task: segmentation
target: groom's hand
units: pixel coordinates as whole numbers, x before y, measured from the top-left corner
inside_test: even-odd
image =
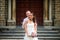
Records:
[[[25,24],[29,23],[27,22],[29,21],[25,21]]]

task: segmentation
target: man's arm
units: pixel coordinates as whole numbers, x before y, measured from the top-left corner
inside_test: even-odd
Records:
[[[28,37],[29,35],[27,28],[27,23],[29,22],[26,21],[23,26],[24,26],[25,34],[26,32]]]
[[[22,23],[22,28],[24,28],[24,26],[23,26],[25,22],[25,18]]]
[[[24,25],[27,20],[28,22],[28,18],[27,17],[23,20],[22,24],[22,29],[23,28],[25,27],[23,25]]]

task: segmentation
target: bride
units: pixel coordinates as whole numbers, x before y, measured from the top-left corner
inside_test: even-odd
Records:
[[[28,18],[29,18],[29,20],[25,22],[24,27],[25,33],[24,40],[38,40],[37,35],[37,25],[35,17],[34,18],[33,14],[30,14]]]

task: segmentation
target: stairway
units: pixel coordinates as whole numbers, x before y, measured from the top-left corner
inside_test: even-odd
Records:
[[[25,29],[23,29],[20,27],[18,28],[6,30],[1,31],[0,34],[0,40],[23,40],[24,36],[24,32],[25,34],[24,30]],[[60,40],[60,34],[58,30],[54,30],[47,28],[42,27],[38,27],[38,32],[37,30],[38,35],[38,39],[41,40]]]

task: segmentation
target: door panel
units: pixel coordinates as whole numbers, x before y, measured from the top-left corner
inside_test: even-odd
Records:
[[[16,23],[17,25],[21,25],[22,20],[26,17],[25,12],[28,10],[32,11],[34,14],[35,16],[36,14],[36,17],[38,25],[42,26],[43,24],[43,0],[16,0]]]

